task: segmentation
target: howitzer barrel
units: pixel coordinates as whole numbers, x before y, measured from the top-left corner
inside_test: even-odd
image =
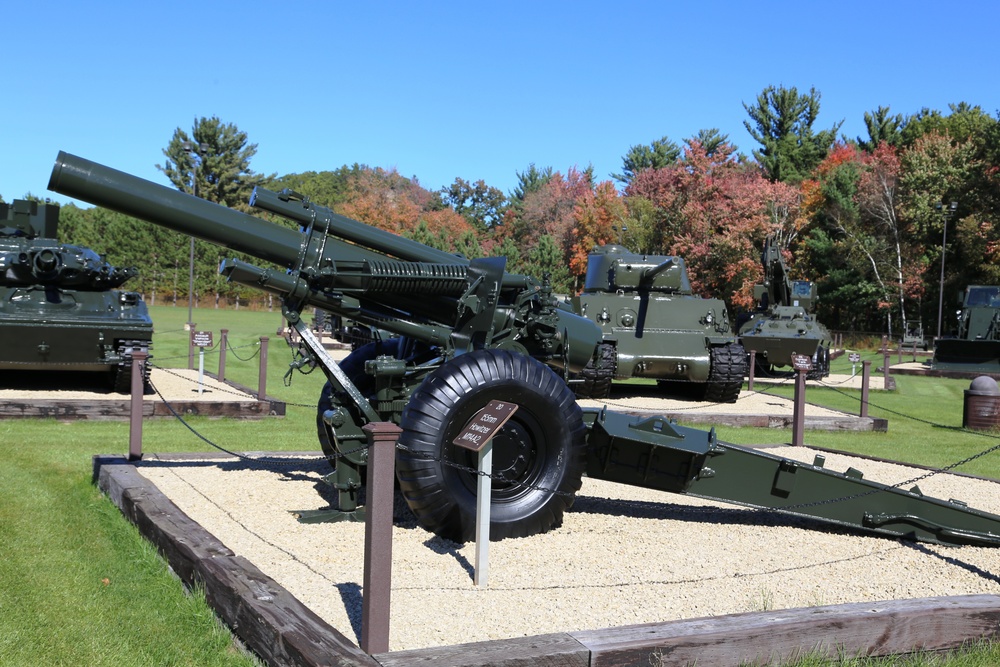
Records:
[[[453,264],[468,264],[468,260],[447,252],[439,250],[332,212],[322,207],[312,206],[306,200],[286,190],[278,193],[257,186],[250,199],[250,205],[291,219],[306,227],[312,224],[331,235],[346,239],[376,251],[408,261]]]
[[[157,224],[194,237],[290,268],[298,260],[302,237],[298,232],[210,202],[61,151],[58,155],[48,185],[50,190]]]
[[[60,150],[47,186],[50,190],[135,217],[288,268],[316,267],[337,259],[336,254],[347,249],[341,238],[352,243],[347,254],[353,259],[364,259],[375,262],[386,259],[385,254],[407,261],[467,266],[468,259],[436,249],[333,213],[327,209],[283,193],[275,193],[262,188],[255,189],[250,203],[264,210],[281,215],[334,238],[310,244],[301,233],[140,178]],[[503,287],[525,288],[531,282],[526,276],[504,274]]]

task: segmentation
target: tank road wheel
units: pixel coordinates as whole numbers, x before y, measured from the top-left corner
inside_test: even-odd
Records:
[[[710,375],[705,387],[704,400],[719,403],[731,403],[736,401],[742,388],[743,381],[747,371],[747,355],[742,345],[736,343],[732,343],[727,345],[711,348],[710,354],[711,360]]]
[[[434,372],[416,390],[404,410],[401,422],[400,451],[397,456],[397,477],[405,499],[423,527],[447,539],[460,542],[474,540],[478,454],[451,444],[460,431],[490,400],[511,401],[520,407],[494,438],[493,471],[490,537],[494,540],[542,533],[561,524],[563,513],[573,503],[573,495],[580,487],[586,456],[585,427],[573,393],[552,370],[530,357],[504,350],[479,350],[458,356]]]
[[[371,398],[375,390],[373,378],[365,373],[365,363],[379,356],[397,356],[400,340],[394,339],[386,342],[372,342],[353,351],[342,360],[338,364],[352,382],[366,398]],[[323,414],[333,408],[333,386],[328,380],[322,390],[318,401],[316,422],[318,439],[323,452],[327,457],[334,457],[336,452],[330,427],[323,421]],[[331,458],[330,463],[335,468],[335,459]]]
[[[807,379],[816,380],[821,380],[829,375],[829,348],[820,345],[817,350],[814,360],[813,368],[807,372]]]
[[[117,347],[117,352],[121,361],[110,370],[112,389],[115,393],[131,394],[132,364],[132,350],[137,347],[149,353],[150,341],[136,341],[121,341]],[[147,362],[143,367],[143,393],[150,392],[150,366]]]
[[[598,347],[596,359],[597,363],[592,359],[581,372],[578,379],[583,381],[572,384],[572,386],[578,398],[604,398],[610,395],[611,388],[617,365],[617,352],[615,346],[607,343],[601,343]]]

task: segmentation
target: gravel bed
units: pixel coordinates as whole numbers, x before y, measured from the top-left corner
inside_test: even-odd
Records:
[[[7,386],[0,388],[0,400],[29,400],[34,399],[57,400],[128,400],[130,394],[114,392],[104,386],[103,375],[93,374],[41,374],[34,377],[25,377],[27,373],[22,373],[18,381],[13,381]],[[255,401],[257,397],[238,390],[207,375],[203,375],[201,383],[202,392],[199,394],[199,373],[197,369],[170,369],[152,368],[150,374],[151,383],[167,401],[189,401],[196,400],[218,402],[236,402]],[[144,401],[160,401],[160,397],[155,392],[144,395]]]
[[[390,651],[752,611],[857,602],[998,592],[1000,549],[914,544],[828,528],[812,522],[587,478],[562,527],[543,535],[491,543],[489,587],[479,588],[472,583],[475,543],[459,545],[420,530],[402,509],[393,534],[393,570]],[[326,508],[335,497],[319,480],[329,469],[325,463],[303,458],[302,466],[271,473],[232,460],[185,462],[148,456],[137,467],[175,503],[237,554],[246,557],[333,626],[357,641],[360,629],[364,525],[359,523],[299,524],[291,511]],[[919,483],[926,495],[964,500],[976,508],[1000,514],[1000,486],[995,482],[940,473]],[[868,479],[893,484],[924,473],[905,466],[827,453],[827,469],[859,468]],[[815,450],[788,447],[768,448],[770,453],[811,463]]]

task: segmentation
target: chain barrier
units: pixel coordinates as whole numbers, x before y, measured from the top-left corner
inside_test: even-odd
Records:
[[[241,346],[233,347],[230,341],[227,339],[226,343],[228,351],[233,353],[233,356],[238,360],[242,362],[248,362],[259,356],[261,353],[261,347],[259,341]],[[240,357],[236,352],[237,349],[241,349],[247,347],[254,347],[256,348],[253,354],[246,358]]]
[[[232,451],[214,442],[199,432],[181,416],[173,406],[165,398],[158,388],[150,381],[150,386],[174,418],[199,439],[215,449],[235,458],[262,466],[290,466],[323,461],[332,461],[369,449],[368,445],[330,455],[311,457],[281,458],[267,457],[252,457]]]
[[[445,465],[476,477],[487,477],[494,481],[524,489],[570,498],[577,494],[507,478],[501,473],[490,474],[443,457],[413,450],[397,443],[397,449],[412,457],[426,461]],[[322,456],[314,458],[278,459],[267,457],[248,457],[222,447],[201,434],[183,419],[154,385],[149,383],[173,416],[197,437],[212,447],[231,456],[256,464],[283,465],[298,465],[304,462],[329,461],[368,449],[368,445],[329,456]],[[989,448],[943,467],[934,469],[912,478],[885,487],[895,489],[918,482],[936,475],[949,472],[970,462],[1000,450],[1000,443]],[[748,507],[750,511],[766,513],[782,513],[861,498],[883,492],[880,488],[850,495],[819,501],[784,506],[780,508],[764,508]],[[950,429],[999,440],[1000,436],[967,429],[958,429],[868,403],[870,407],[935,427]],[[765,394],[789,383],[794,379],[786,377],[762,390],[741,393],[742,395]],[[838,388],[836,384],[820,381],[820,386],[850,398],[854,397]],[[633,502],[608,498],[609,502],[632,506]],[[152,366],[182,379],[195,381],[157,366]],[[612,407],[627,408],[632,406],[607,401],[606,404]],[[314,405],[290,403],[285,405],[314,409]],[[698,409],[694,405],[690,408],[679,408],[678,411]],[[236,395],[243,395],[236,392],[226,392]]]

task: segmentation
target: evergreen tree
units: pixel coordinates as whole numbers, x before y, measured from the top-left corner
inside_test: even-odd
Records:
[[[498,257],[502,256],[507,258],[507,262],[506,271],[513,273],[524,273],[524,268],[522,260],[521,252],[516,242],[511,237],[506,237],[501,244],[494,245],[492,255]]]
[[[571,289],[571,277],[563,252],[554,238],[547,234],[540,237],[536,246],[530,251],[528,260],[526,273],[538,280],[542,280],[544,276],[548,275],[554,290],[558,293],[569,293]]]
[[[754,156],[772,181],[796,184],[806,178],[825,157],[832,146],[843,120],[839,122],[830,129],[814,132],[813,127],[820,109],[820,93],[811,87],[808,95],[800,95],[795,87],[788,88],[769,86],[758,95],[755,106],[743,105],[753,122],[744,121],[744,125],[753,138],[762,145],[762,149],[753,151]]]
[[[718,128],[712,128],[708,129],[702,129],[693,137],[684,140],[684,142],[690,149],[695,142],[702,146],[707,156],[712,157],[722,145],[727,144],[729,137],[725,134],[721,134]]]
[[[257,145],[248,143],[247,135],[233,124],[223,123],[215,116],[196,120],[190,135],[178,127],[163,152],[167,159],[163,165],[156,165],[180,191],[191,193],[196,192],[199,197],[230,207],[245,209],[253,188],[274,176],[265,177],[252,171],[249,162],[256,153]],[[196,174],[197,184],[192,184],[192,174]]]
[[[899,146],[902,141],[902,129],[904,125],[904,120],[901,114],[889,116],[889,107],[879,106],[875,112],[865,112],[864,119],[869,138],[865,140],[860,137],[856,138],[860,148],[866,152],[870,153],[874,151],[880,143],[886,143],[892,146]]]
[[[553,174],[553,170],[551,166],[539,170],[534,163],[531,163],[525,172],[516,172],[518,179],[518,184],[510,194],[510,200],[513,207],[519,211],[528,195],[541,189],[549,180]]]
[[[622,157],[623,163],[623,174],[612,174],[612,178],[626,185],[641,171],[647,169],[656,169],[666,167],[677,161],[681,154],[681,148],[666,136],[647,145],[637,145],[631,146],[628,153]]]

